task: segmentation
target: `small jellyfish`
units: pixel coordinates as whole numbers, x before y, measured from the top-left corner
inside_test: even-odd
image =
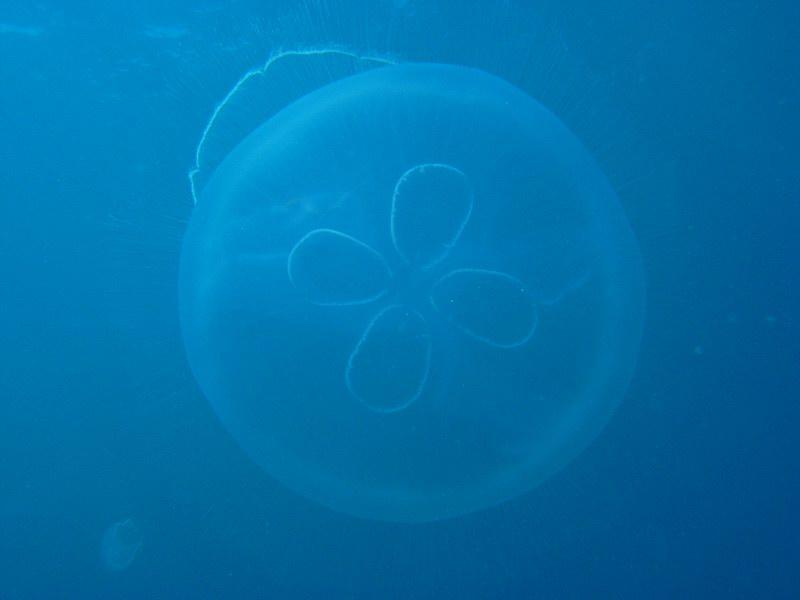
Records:
[[[132,518],[127,518],[110,525],[104,532],[100,549],[101,561],[106,568],[111,571],[121,571],[127,569],[135,558],[143,543],[143,534],[137,523]]]
[[[239,444],[264,470],[305,496],[340,511],[369,518],[413,522],[441,519],[486,508],[528,491],[567,464],[599,433],[620,401],[633,370],[643,319],[643,277],[638,247],[613,190],[585,148],[552,113],[515,86],[483,71],[455,65],[375,63],[351,76],[328,82],[276,110],[217,162],[200,160],[193,181],[197,202],[183,245],[179,288],[182,331],[189,361],[200,387]]]

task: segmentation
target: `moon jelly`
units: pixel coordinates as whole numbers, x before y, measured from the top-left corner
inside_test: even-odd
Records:
[[[569,462],[598,434],[621,399],[633,370],[643,319],[643,279],[638,248],[613,190],[585,149],[554,115],[513,85],[477,69],[439,64],[384,65],[325,85],[296,100],[255,129],[223,159],[199,194],[183,249],[180,282],[182,328],[189,361],[199,385],[230,432],[261,467],[294,490],[329,507],[358,516],[408,522],[437,520],[481,509],[526,492]]]
[[[143,541],[143,535],[138,525],[132,519],[128,518],[114,523],[108,527],[104,533],[101,545],[101,558],[104,565],[111,571],[122,571],[130,566],[142,545]]]

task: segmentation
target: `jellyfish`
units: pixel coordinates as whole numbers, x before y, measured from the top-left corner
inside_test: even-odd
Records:
[[[110,571],[121,571],[127,569],[135,558],[143,543],[143,535],[139,526],[132,518],[126,518],[110,525],[105,531],[102,539],[100,552],[103,565]]]
[[[614,191],[588,151],[555,115],[516,86],[483,70],[450,64],[370,61],[369,67],[306,91],[275,110],[199,177],[193,173],[196,204],[183,244],[179,281],[181,328],[188,360],[199,386],[230,433],[258,466],[293,490],[330,508],[361,517],[400,522],[434,521],[485,509],[530,491],[569,463],[598,435],[621,400],[633,371],[643,323],[643,274],[638,246]]]

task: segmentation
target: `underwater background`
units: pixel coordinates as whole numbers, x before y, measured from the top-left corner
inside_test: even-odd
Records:
[[[795,3],[718,1],[433,2],[428,0],[127,2],[6,2],[0,4],[0,563],[0,598],[480,598],[797,597],[800,554],[798,428],[800,385],[798,318],[800,74],[800,9]],[[177,313],[177,282],[181,243],[193,207],[187,174],[209,114],[242,75],[278,50],[321,45],[385,53],[405,60],[470,63],[505,77],[548,106],[586,145],[613,184],[641,248],[647,292],[644,332],[633,381],[610,423],[577,459],[526,495],[466,516],[420,524],[389,523],[348,516],[308,501],[275,481],[246,456],[204,399],[186,362]]]

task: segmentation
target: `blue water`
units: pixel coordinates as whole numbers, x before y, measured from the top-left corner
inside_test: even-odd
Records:
[[[0,360],[0,598],[483,598],[796,597],[800,534],[796,514],[799,486],[796,434],[800,380],[797,310],[800,69],[799,11],[795,4],[730,2],[476,2],[391,1],[269,2],[220,0],[216,2],[4,3],[0,9],[0,324],[4,348]],[[610,421],[584,451],[539,486],[495,506],[453,518],[420,523],[366,519],[329,508],[281,484],[240,447],[241,440],[194,380],[177,316],[180,248],[194,209],[188,172],[197,166],[197,146],[214,110],[244,73],[278,51],[321,45],[344,47],[394,60],[465,64],[500,76],[541,102],[578,137],[608,178],[640,247],[647,292],[644,331],[633,378]],[[251,115],[240,106],[226,134],[231,140],[250,130]],[[295,64],[285,80],[315,88],[314,71]],[[264,96],[278,105],[292,94],[283,86]],[[466,474],[486,456],[452,466]],[[515,244],[517,261],[531,246]],[[443,457],[419,466],[431,471]]]

